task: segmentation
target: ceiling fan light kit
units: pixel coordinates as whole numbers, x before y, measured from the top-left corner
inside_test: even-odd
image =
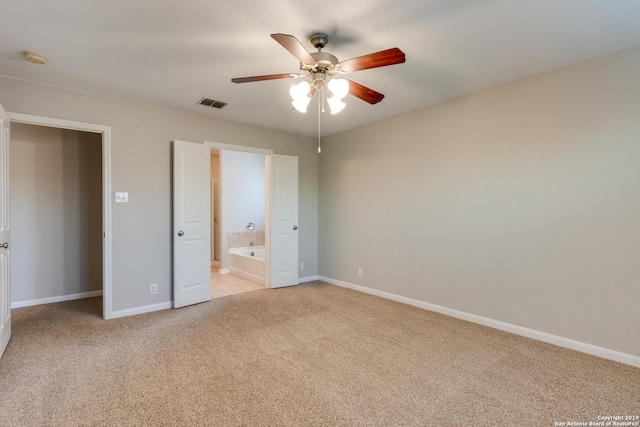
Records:
[[[334,97],[340,100],[344,98],[349,92],[349,84],[348,80],[341,78],[335,78],[328,81],[328,88],[331,92]]]
[[[357,71],[397,64],[405,62],[405,55],[399,48],[393,48],[340,62],[335,56],[322,50],[329,41],[328,36],[323,33],[315,33],[309,39],[312,45],[317,48],[317,52],[309,53],[294,36],[278,33],[270,36],[300,61],[300,74],[278,74],[236,78],[231,79],[235,83],[243,83],[268,80],[307,77],[311,80],[304,80],[289,89],[293,107],[299,112],[306,113],[310,101],[316,92],[320,92],[320,107],[323,111],[325,99],[333,115],[344,109],[346,105],[342,100],[348,93],[372,105],[382,101],[384,95],[357,83],[344,78],[333,78],[337,74],[342,75]]]
[[[340,100],[339,99],[335,99],[335,97],[329,97],[331,98],[327,98],[327,102],[329,105],[331,112],[331,114],[336,114],[340,112],[345,108],[346,104]]]
[[[325,97],[333,115],[343,110],[346,104],[341,101],[349,92],[349,82],[345,79],[335,78],[328,81],[328,83],[323,80],[315,80],[311,83],[306,81],[302,81],[290,87],[290,95],[292,99],[292,104],[295,109],[302,113],[306,113],[310,101],[316,91],[327,91],[320,96]]]
[[[302,113],[306,113],[308,105],[309,105],[311,98],[309,94],[311,90],[311,85],[306,81],[301,81],[301,82],[290,87],[290,95],[293,100],[292,103],[293,107],[298,111]]]

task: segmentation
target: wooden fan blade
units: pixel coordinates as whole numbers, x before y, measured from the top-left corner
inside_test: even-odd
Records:
[[[278,33],[279,34],[271,34],[271,37],[280,44],[298,59],[301,63],[314,65],[318,63],[316,61],[312,56],[295,37],[290,35]]]
[[[343,71],[351,72],[403,63],[405,62],[405,54],[398,48],[394,48],[351,59],[341,62],[336,66]]]
[[[349,80],[349,93],[354,96],[359,98],[373,105],[381,101],[384,97],[386,96],[369,88],[353,81]]]
[[[298,77],[298,74],[294,74],[288,73],[290,74],[278,74],[258,76],[246,77],[237,78],[233,78],[230,80],[234,83],[243,83],[259,81],[272,80],[279,79],[294,78]]]

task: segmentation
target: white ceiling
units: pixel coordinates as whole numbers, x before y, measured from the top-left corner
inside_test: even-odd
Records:
[[[299,64],[293,56],[268,36],[272,33],[293,34],[308,50],[313,51],[307,36],[320,31],[331,36],[326,50],[343,60],[398,46],[406,53],[407,63],[352,73],[349,78],[387,95],[381,103],[372,106],[354,97],[346,97],[347,108],[335,117],[325,113],[322,120],[323,136],[569,64],[640,44],[640,0],[343,0],[339,1],[273,0],[269,1],[229,0],[22,0],[5,2],[0,11],[0,75],[142,103],[170,106],[219,118],[258,125],[304,135],[317,136],[317,106],[304,115],[292,110],[288,90],[294,79],[235,84],[229,80],[234,77],[297,72]],[[29,49],[45,56],[49,62],[41,67],[24,61],[20,52]],[[214,110],[195,104],[203,96],[229,103],[223,110]]]

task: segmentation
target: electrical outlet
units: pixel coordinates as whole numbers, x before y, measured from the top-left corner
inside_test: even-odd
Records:
[[[303,271],[305,270],[305,265],[304,263],[300,263],[300,270]]]
[[[156,283],[152,283],[154,284],[150,284],[150,295],[154,295],[158,294],[158,284]]]
[[[363,278],[363,270],[362,268],[358,268],[357,271],[357,275],[359,278]]]

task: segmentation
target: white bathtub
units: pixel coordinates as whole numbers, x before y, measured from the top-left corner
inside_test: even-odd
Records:
[[[260,284],[265,284],[265,246],[251,246],[249,247],[229,248],[229,266],[230,272],[237,275]]]

